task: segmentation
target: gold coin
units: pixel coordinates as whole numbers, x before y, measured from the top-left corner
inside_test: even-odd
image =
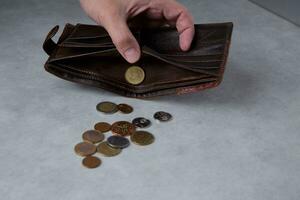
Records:
[[[103,122],[98,122],[100,123],[96,123],[94,126],[94,129],[99,131],[103,133],[107,132],[111,129],[111,125],[109,123]]]
[[[131,135],[135,132],[136,128],[132,123],[125,121],[119,121],[114,123],[113,123],[111,127],[111,130],[113,134],[116,134],[124,137],[127,136]]]
[[[130,138],[133,143],[144,146],[144,145],[148,145],[154,142],[155,139],[153,135],[150,133],[146,131],[136,131]]]
[[[133,112],[133,107],[127,104],[121,103],[123,104],[119,104],[118,107],[119,111],[120,111],[125,114],[129,114],[129,113]]]
[[[81,156],[88,156],[94,154],[96,151],[96,147],[95,145],[88,142],[81,142],[76,145],[74,149],[76,154],[80,155]]]
[[[121,153],[121,149],[117,148],[112,148],[114,147],[109,146],[107,142],[104,142],[100,143],[97,147],[97,152],[98,152],[103,155],[109,157],[115,156]]]
[[[85,132],[84,132],[82,136],[83,140],[86,141],[93,143],[97,143],[103,141],[104,139],[104,134],[99,131],[95,130],[89,130]]]
[[[94,156],[89,156],[85,157],[82,161],[83,166],[84,166],[88,168],[95,168],[101,165],[101,163],[102,163],[100,159]]]
[[[127,82],[133,85],[137,85],[143,82],[145,78],[145,74],[144,70],[140,67],[136,66],[132,66],[128,68],[125,73],[125,78]]]
[[[96,109],[100,112],[106,113],[108,114],[112,114],[118,111],[118,108],[116,104],[112,102],[99,102],[101,103],[97,104]]]

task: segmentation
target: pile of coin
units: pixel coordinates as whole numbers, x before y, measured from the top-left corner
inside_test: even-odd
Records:
[[[147,131],[141,130],[137,130],[149,127],[153,123],[148,119],[143,117],[134,118],[131,122],[125,121],[118,121],[111,124],[104,122],[99,122],[94,125],[94,130],[89,130],[85,131],[82,135],[83,142],[76,144],[74,149],[76,154],[85,158],[82,161],[83,166],[90,168],[95,168],[101,165],[102,162],[100,158],[93,154],[98,153],[103,156],[108,157],[116,156],[122,152],[122,150],[130,146],[130,141],[135,144],[143,146],[152,144],[155,139],[154,135]],[[133,107],[127,104],[116,104],[112,102],[105,101],[97,104],[96,109],[100,112],[107,114],[111,114],[115,113],[119,111],[122,113],[127,114],[133,112]],[[154,119],[162,122],[166,122],[172,120],[172,115],[168,113],[163,111],[158,111],[153,116]],[[110,131],[111,135],[106,138],[104,133],[109,133]],[[127,138],[128,136],[130,140]]]

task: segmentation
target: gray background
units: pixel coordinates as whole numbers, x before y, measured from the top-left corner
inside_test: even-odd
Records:
[[[41,49],[42,41],[51,27],[58,23],[62,26],[67,22],[92,23],[81,10],[77,1],[71,0],[58,1],[34,0],[20,1],[1,1],[0,20],[0,132],[0,199],[10,200],[21,199],[32,200],[55,199],[101,199],[120,200],[145,199],[236,200],[299,200],[300,196],[300,68],[299,64],[300,46],[300,29],[294,25],[245,0],[194,0],[182,1],[192,12],[197,23],[233,21],[235,25],[231,50],[224,81],[220,87],[191,95],[161,97],[150,100],[140,100],[125,98],[99,89],[82,86],[59,79],[45,72],[42,66],[48,57]],[[137,116],[151,117],[156,110],[165,110],[174,114],[174,121],[164,124],[155,124],[149,129],[156,137],[156,142],[152,145],[144,148],[133,145],[124,151],[120,156],[112,158],[102,158],[103,164],[100,168],[89,170],[81,166],[81,158],[74,154],[72,147],[81,140],[81,133],[90,128],[98,121],[112,122],[120,119],[129,120]],[[96,112],[95,107],[97,103],[104,100],[108,100],[118,103],[124,102],[134,105],[135,111],[132,115],[117,114],[110,116],[105,116]]]
[[[273,12],[298,25],[300,25],[300,1],[298,0],[250,0],[265,8]]]

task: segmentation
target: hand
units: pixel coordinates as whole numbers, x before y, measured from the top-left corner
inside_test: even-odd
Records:
[[[151,21],[158,21],[162,23],[166,23],[172,26],[176,26],[180,36],[180,46],[183,51],[187,51],[190,47],[194,34],[194,23],[192,17],[186,8],[174,0],[80,0],[82,7],[89,16],[97,23],[105,28],[111,37],[114,44],[120,53],[128,62],[133,63],[139,60],[141,53],[141,51],[138,43],[129,29],[127,22],[131,19],[138,15],[143,14],[149,20],[142,23],[147,23]]]

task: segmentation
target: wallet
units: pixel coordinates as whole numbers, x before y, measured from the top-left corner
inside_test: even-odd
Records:
[[[179,46],[179,35],[176,28],[171,27],[149,28],[131,28],[132,33],[140,45],[141,51],[141,59],[136,63],[130,64],[119,54],[106,30],[102,26],[79,24],[75,25],[67,24],[57,42],[52,39],[58,31],[59,27],[55,26],[47,35],[43,45],[43,48],[49,57],[44,66],[47,71],[63,79],[74,82],[99,87],[128,97],[143,98],[172,94],[185,94],[215,87],[221,83],[228,55],[233,27],[232,22],[226,23],[202,24],[195,24],[195,35],[192,42],[191,47],[188,51],[182,51]],[[138,84],[132,84],[126,80],[125,75],[126,71],[133,66],[137,66],[143,70],[144,74],[144,78],[142,82]]]

